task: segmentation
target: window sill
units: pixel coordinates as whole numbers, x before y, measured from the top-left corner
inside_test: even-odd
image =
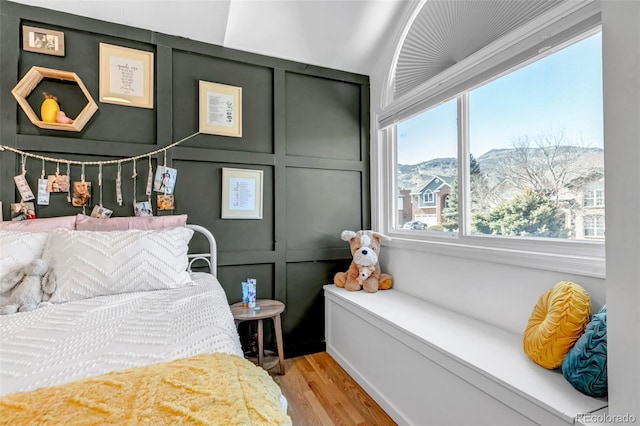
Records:
[[[388,247],[433,253],[449,256],[524,267],[579,275],[600,278],[606,278],[606,265],[604,255],[604,247],[600,244],[593,244],[579,254],[556,252],[541,249],[560,245],[552,242],[546,244],[530,244],[526,247],[513,248],[487,238],[478,238],[477,242],[467,242],[466,240],[477,240],[474,238],[468,238],[463,241],[450,236],[430,239],[426,239],[418,233],[404,233],[397,232],[387,234],[393,239],[383,244]]]

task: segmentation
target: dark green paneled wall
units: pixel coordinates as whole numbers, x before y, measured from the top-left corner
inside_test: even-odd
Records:
[[[168,152],[167,161],[178,170],[175,214],[187,213],[190,223],[202,224],[216,236],[219,253],[219,277],[231,304],[241,299],[240,281],[250,276],[258,279],[258,297],[279,299],[288,305],[283,318],[286,357],[322,350],[324,342],[324,315],[322,285],[331,282],[336,271],[346,270],[351,259],[347,244],[338,238],[342,230],[370,227],[369,178],[369,77],[224,48],[209,44],[0,0],[0,143],[26,151],[75,160],[108,160],[144,154],[196,133],[198,129],[198,79],[243,87],[243,135],[239,138],[200,134]],[[101,42],[153,52],[155,61],[154,109],[144,109],[101,103],[97,112],[81,133],[39,129],[28,120],[9,92],[33,65],[77,72],[97,102],[99,81],[99,46]],[[224,220],[220,218],[222,171],[224,167],[255,169],[264,171],[263,220]],[[66,56],[59,57],[22,51],[20,26],[24,24],[65,32]],[[124,207],[117,206],[115,199],[116,167],[104,167],[103,203],[118,216],[130,215],[134,192],[131,162],[123,165]],[[56,93],[69,116],[75,116],[83,104],[77,86],[45,80],[28,99],[35,111],[39,110],[42,90]],[[12,177],[19,172],[19,158],[10,152],[0,153],[0,196],[7,219],[10,204],[18,199]],[[52,194],[50,206],[36,206],[39,218],[80,213],[81,209],[70,206],[62,194]],[[136,199],[145,199],[147,160],[137,163]],[[27,177],[33,189],[40,172],[40,163],[29,159]],[[97,167],[86,169],[86,179],[94,182],[93,201],[97,202]],[[72,180],[80,175],[80,167],[72,166]],[[46,163],[47,174],[54,173],[56,164]],[[164,161],[161,155],[153,157],[153,166]],[[197,238],[192,245],[203,248],[205,242]]]

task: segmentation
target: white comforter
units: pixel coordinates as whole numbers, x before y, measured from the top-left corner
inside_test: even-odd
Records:
[[[194,273],[192,285],[183,288],[105,296],[43,307],[31,312],[0,316],[0,395],[63,383],[73,380],[158,362],[168,361],[204,353],[219,352],[243,355],[238,336],[225,294],[218,281],[210,274]]]

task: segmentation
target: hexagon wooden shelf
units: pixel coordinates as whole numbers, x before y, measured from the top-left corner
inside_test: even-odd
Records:
[[[80,132],[98,109],[98,106],[93,99],[80,78],[76,73],[72,72],[33,66],[13,89],[12,93],[23,110],[31,122],[35,125],[41,128],[46,129],[70,131]],[[29,104],[26,99],[44,78],[48,78],[69,81],[74,81],[82,91],[88,102],[71,124],[55,123],[41,121]]]

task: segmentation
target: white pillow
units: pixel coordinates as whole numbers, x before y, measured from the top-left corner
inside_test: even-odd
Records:
[[[34,232],[16,231],[0,230],[0,280],[4,275],[13,270],[21,268],[33,260],[42,257],[43,251],[49,234],[45,232]]]
[[[191,229],[184,227],[159,230],[94,231],[52,230],[42,258],[49,261],[57,282],[57,288],[50,300],[52,304],[106,295],[182,287],[192,281],[187,270],[188,264],[188,244],[193,234]]]

